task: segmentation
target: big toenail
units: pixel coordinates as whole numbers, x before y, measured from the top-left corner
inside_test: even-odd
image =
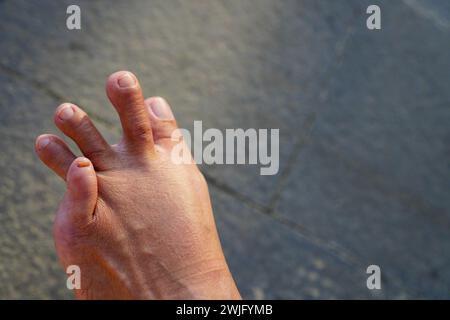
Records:
[[[130,73],[126,72],[119,77],[118,82],[119,86],[123,88],[133,87],[135,84],[136,83],[134,78]]]
[[[39,138],[38,144],[38,148],[41,149],[45,148],[51,141],[49,138],[45,137],[40,139]]]
[[[73,116],[74,112],[73,108],[69,105],[67,105],[58,113],[58,117],[62,120],[67,120],[71,118]]]
[[[153,99],[150,104],[152,110],[156,117],[163,120],[169,120],[174,119],[174,118],[173,114],[169,106],[163,99],[158,97],[158,98]]]

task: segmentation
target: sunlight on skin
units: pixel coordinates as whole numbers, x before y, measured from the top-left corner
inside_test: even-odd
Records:
[[[54,235],[58,256],[64,268],[73,265],[79,266],[81,271],[81,288],[75,291],[77,298],[109,299],[239,299],[240,295],[225,260],[218,236],[213,215],[206,181],[194,163],[174,164],[170,159],[170,152],[176,142],[170,139],[172,132],[178,128],[170,107],[164,99],[157,97],[144,100],[138,80],[131,72],[120,71],[110,75],[106,85],[106,92],[119,115],[123,130],[123,138],[117,145],[109,145],[83,110],[74,104],[65,103],[57,108],[54,119],[56,126],[67,136],[74,140],[85,156],[77,159],[65,142],[57,136],[46,134],[37,137],[36,151],[42,161],[59,176],[66,180],[67,191],[58,209],[54,225]]]

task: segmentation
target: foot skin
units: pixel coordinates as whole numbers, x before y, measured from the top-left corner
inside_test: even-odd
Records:
[[[54,238],[59,259],[65,269],[70,265],[79,265],[81,272],[81,289],[75,289],[76,298],[89,299],[240,299],[239,294],[224,257],[216,229],[206,181],[194,163],[178,164],[171,160],[171,150],[178,142],[170,138],[177,125],[169,105],[161,98],[155,97],[144,100],[138,80],[131,72],[122,71],[110,75],[106,85],[107,94],[119,115],[123,130],[123,138],[117,145],[109,145],[83,110],[74,104],[65,103],[57,108],[54,119],[56,126],[77,144],[84,156],[77,158],[63,140],[54,135],[47,134],[39,136],[36,141],[36,151],[41,160],[58,175],[66,181],[67,190],[57,212],[54,224]]]

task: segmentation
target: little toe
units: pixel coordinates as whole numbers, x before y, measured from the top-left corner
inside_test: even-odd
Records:
[[[95,210],[98,195],[97,182],[97,177],[92,164],[88,158],[80,157],[74,160],[70,166],[67,175],[67,190],[62,205],[65,209],[57,213],[64,216],[58,216],[59,221],[63,220],[64,221],[76,225],[87,225],[91,220]]]
[[[64,103],[57,108],[54,118],[55,123],[59,129],[73,140],[78,146],[83,154],[90,159],[98,169],[102,170],[107,168],[113,154],[112,150],[106,141],[96,128],[86,113],[80,108],[73,104],[68,103]]]
[[[75,156],[64,141],[58,137],[54,135],[48,134],[44,134],[39,136],[36,140],[35,147],[36,152],[43,163],[46,165],[62,178],[66,180],[66,175],[69,168],[71,164],[76,157]]]
[[[117,111],[119,115],[124,133],[125,142],[127,143],[127,148],[140,152],[149,153],[153,152],[153,138],[150,120],[146,111],[141,88],[137,79],[131,72],[125,71],[120,71],[111,75],[108,79],[106,86],[107,95]]]

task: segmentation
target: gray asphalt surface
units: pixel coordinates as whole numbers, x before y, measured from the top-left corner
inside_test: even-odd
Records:
[[[193,120],[202,120],[204,128],[280,128],[280,173],[274,176],[259,176],[259,166],[201,166],[209,183],[219,230],[229,265],[245,298],[450,298],[450,143],[450,37],[450,1],[418,0],[376,1],[382,11],[382,31],[369,31],[366,27],[366,8],[375,1],[348,0],[143,1],[36,1],[2,0],[0,7],[0,298],[72,298],[71,292],[65,288],[65,272],[58,266],[51,235],[51,226],[57,204],[64,191],[63,183],[39,163],[33,151],[34,137],[43,132],[57,133],[52,123],[52,115],[59,102],[70,101],[84,107],[110,142],[116,142],[120,133],[119,122],[104,93],[105,78],[112,72],[126,68],[137,74],[147,96],[159,95],[168,98],[181,127],[192,128]],[[66,27],[66,9],[69,4],[79,4],[82,12],[82,31],[69,31]],[[366,286],[366,267],[371,264],[380,265],[382,273],[382,290],[368,290]]]

